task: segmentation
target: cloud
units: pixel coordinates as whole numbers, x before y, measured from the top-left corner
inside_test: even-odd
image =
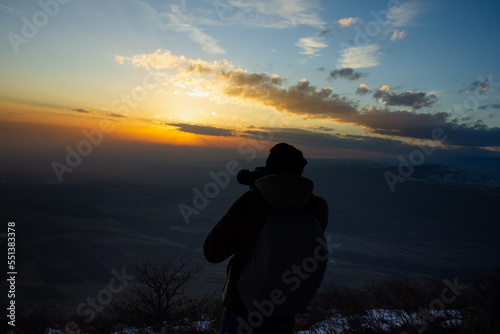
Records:
[[[359,95],[364,95],[372,91],[371,90],[366,84],[360,84],[355,93]]]
[[[117,55],[116,54],[114,58],[119,64],[123,65],[125,63],[126,59],[126,57]]]
[[[318,56],[321,49],[328,47],[328,44],[324,43],[321,38],[321,37],[314,36],[312,37],[308,37],[300,38],[298,42],[294,44],[304,50],[299,53],[315,56]]]
[[[159,11],[143,1],[137,0],[149,13],[154,21],[163,29],[186,33],[190,39],[199,44],[204,51],[213,54],[223,54],[227,51],[218,44],[217,40],[204,31],[200,26],[240,26],[256,28],[269,28],[282,29],[294,27],[300,25],[307,25],[315,27],[325,24],[319,15],[321,9],[319,1],[301,0],[279,0],[236,1],[230,0],[209,2],[212,8],[201,11],[196,8],[190,8],[191,2],[181,2],[181,5],[175,5],[165,6]],[[304,54],[315,54],[319,49],[328,46],[320,41],[306,37],[298,42],[300,47],[304,47]],[[215,15],[207,15],[211,10]]]
[[[350,80],[356,80],[367,75],[366,73],[356,72],[351,68],[341,68],[343,69],[334,70],[330,72],[329,78],[333,80],[337,78],[338,77]]]
[[[127,57],[116,55],[115,59],[118,63],[123,64],[127,62],[137,67],[143,67],[147,69],[153,68],[154,69],[175,69],[181,66],[187,62],[187,58],[183,56],[173,56],[169,50],[163,50],[159,49],[154,52],[155,53],[134,55],[133,57]]]
[[[470,84],[464,89],[457,91],[460,93],[465,93],[474,92],[477,94],[484,94],[490,90],[491,89],[495,92],[495,88],[499,89],[498,84],[499,83],[491,82],[490,83],[491,78],[491,74],[488,78],[484,78],[480,77],[479,79],[474,81]],[[496,86],[492,88],[489,88],[493,85],[493,86]]]
[[[344,157],[350,154],[354,157],[359,157],[360,153],[367,157],[388,157],[392,158],[402,152],[411,152],[415,150],[415,146],[411,144],[401,142],[400,140],[368,135],[343,135],[327,133],[321,133],[299,129],[289,128],[260,128],[240,134],[243,137],[258,140],[269,138],[269,141],[278,142],[287,142],[297,145],[301,145],[318,148],[327,148],[331,149],[331,155],[340,152]],[[445,144],[454,145],[447,147],[433,147],[434,154],[439,155],[451,155],[462,154],[474,156],[480,154],[484,155],[490,152],[481,148],[487,144],[493,142],[498,142],[498,137],[493,141],[487,137],[494,137],[490,134],[480,133],[476,133],[478,139],[470,138],[462,143],[475,145],[457,145],[461,143],[460,137],[466,132],[471,131],[467,136],[473,136],[474,130],[469,129],[462,132],[458,129],[453,130],[452,125],[450,127],[438,128],[446,139]],[[430,139],[432,134],[426,133],[421,139]],[[436,128],[427,128],[422,130],[433,132]]]
[[[222,54],[226,52],[223,48],[218,45],[216,39],[205,33],[199,28],[195,26],[191,23],[191,19],[185,15],[181,10],[179,6],[173,5],[171,7],[172,12],[166,15],[170,20],[170,28],[178,32],[186,32],[189,37],[195,42],[199,44],[203,48],[201,49],[205,51],[212,54]]]
[[[390,41],[395,42],[395,41],[403,39],[407,34],[406,32],[402,30],[396,29],[390,39]]]
[[[245,87],[252,88],[252,87],[264,89],[282,85],[283,81],[278,75],[272,74],[270,75],[266,73],[250,73],[240,69],[230,69],[226,70],[222,69],[223,70],[218,70],[216,74],[218,78],[228,81],[228,87]]]
[[[217,136],[222,136],[226,137],[230,136],[234,136],[231,130],[213,127],[197,125],[182,123],[166,123],[164,124],[176,127],[179,131],[183,132],[196,134],[200,135]]]
[[[384,86],[381,86],[378,90],[382,92],[387,93],[391,91],[391,90],[390,86],[386,85],[382,85]]]
[[[316,130],[327,132],[331,132],[336,131],[336,130],[330,127],[322,126],[306,126],[306,127]]]
[[[118,118],[128,118],[128,116],[122,114],[116,113],[111,113],[107,114],[108,116]]]
[[[468,125],[459,124],[453,121],[449,121],[449,113],[418,113],[407,111],[390,111],[383,109],[372,108],[360,112],[355,121],[358,124],[364,126],[366,130],[374,134],[429,140],[433,138],[433,133],[437,132],[445,145],[475,147],[500,146],[500,127],[489,128],[479,123]]]
[[[79,108],[75,108],[70,110],[75,111],[79,113],[85,113],[89,114],[90,113],[94,113],[94,111],[87,109]]]
[[[257,140],[263,140],[267,139],[273,142],[287,142],[299,146],[301,145],[318,148],[330,148],[332,154],[339,153],[345,156],[359,157],[360,153],[367,157],[384,157],[382,156],[392,157],[402,151],[410,151],[414,149],[414,146],[402,143],[401,141],[388,138],[358,135],[343,135],[330,133],[310,131],[302,129],[290,128],[286,128],[264,127],[242,133],[241,137]],[[326,129],[318,129],[323,131]]]
[[[291,86],[283,87],[285,80],[276,74],[260,73],[252,73],[240,68],[236,68],[226,60],[209,62],[199,59],[195,60],[173,55],[168,51],[158,50],[153,54],[147,55],[138,55],[125,60],[130,64],[146,67],[152,66],[168,68],[177,71],[180,76],[174,84],[186,85],[189,81],[200,80],[207,89],[213,90],[214,94],[271,108],[281,113],[311,119],[321,119],[361,126],[369,133],[380,135],[430,140],[435,129],[439,128],[446,132],[448,137],[445,144],[467,146],[498,146],[500,140],[498,134],[500,128],[488,128],[478,123],[465,125],[448,119],[448,113],[424,113],[415,111],[427,107],[432,107],[437,100],[436,95],[423,92],[413,92],[395,93],[387,84],[374,90],[373,97],[381,100],[387,107],[394,106],[412,107],[413,111],[370,108],[361,109],[353,102],[337,94],[329,87],[315,87],[305,78]],[[182,131],[200,134],[228,136],[232,134],[230,130],[184,124],[169,124],[177,127]],[[373,91],[367,86],[361,83],[356,92],[361,95]],[[185,75],[189,75],[188,81],[182,82]]]
[[[404,2],[397,6],[393,6],[388,13],[387,18],[390,25],[394,27],[403,27],[407,26],[412,25],[415,17],[422,11],[422,7],[421,3],[417,2]]]
[[[121,64],[130,64],[136,67],[142,67],[149,70],[150,69],[161,70],[166,69],[178,71],[179,76],[173,80],[174,84],[177,83],[183,79],[182,75],[188,74],[193,75],[215,75],[218,73],[222,73],[233,70],[233,65],[226,60],[210,62],[204,61],[200,59],[189,59],[182,55],[180,56],[172,55],[169,50],[158,49],[154,52],[149,54],[138,54],[131,57],[115,56],[115,60]]]
[[[382,103],[386,105],[395,106],[406,106],[410,107],[414,110],[420,109],[424,107],[429,107],[433,105],[437,100],[437,96],[433,94],[428,95],[427,93],[421,91],[417,92],[407,91],[403,93],[391,93],[389,86],[383,86],[379,89],[377,89],[373,95],[374,98],[380,99]]]
[[[333,28],[337,26],[338,28],[339,26],[339,31],[342,31],[343,29],[362,21],[360,18],[356,17],[348,17],[332,22],[328,27],[322,26],[320,28],[320,33],[319,31],[318,36],[324,36],[330,33]]]
[[[323,88],[319,89],[311,86],[307,80],[302,80],[295,86],[285,89],[266,84],[262,86],[234,87],[228,88],[225,94],[243,99],[254,101],[266,106],[270,106],[279,111],[314,119],[330,119],[338,122],[360,125],[373,134],[425,140],[431,140],[433,132],[437,129],[441,129],[447,133],[445,144],[464,146],[500,146],[499,128],[488,128],[476,125],[470,126],[461,125],[447,120],[448,114],[444,113],[418,113],[407,111],[392,111],[385,109],[371,109],[359,110],[351,103],[333,93],[331,89]],[[389,95],[393,102],[410,104],[418,108],[427,103],[434,103],[432,98],[424,93],[423,95],[416,93],[408,94],[408,92],[401,94],[390,93],[390,87],[384,85],[379,91]]]
[[[489,128],[485,126],[462,126],[457,127],[453,126],[446,132],[450,134],[449,135],[447,141],[448,144],[452,145],[463,146],[467,146],[486,147],[491,146],[495,147],[500,147],[500,128],[497,127]]]
[[[378,52],[379,46],[375,44],[371,44],[364,46],[356,46],[347,48],[340,51],[340,58],[337,63],[342,67],[357,68],[369,67],[373,67],[379,65],[380,63],[379,61],[380,53]]]
[[[356,17],[351,17],[347,18],[344,18],[337,21],[339,25],[343,28],[348,27],[360,21],[361,21],[361,19]]]
[[[223,12],[219,12],[219,22],[211,22],[211,24],[221,24],[270,28],[277,28],[281,29],[293,27],[300,25],[307,25],[317,27],[325,24],[318,14],[320,10],[320,5],[318,1],[300,0],[277,0],[271,1],[267,0],[245,1],[228,0]]]
[[[492,104],[482,105],[477,108],[481,110],[490,109],[500,109],[500,103],[498,104]]]
[[[390,111],[386,109],[370,108],[360,111],[355,120],[356,123],[367,128],[368,131],[379,134],[388,135],[398,135],[396,136],[424,139],[430,139],[431,135],[432,129],[442,127],[446,125],[447,114],[443,113],[430,114],[428,113],[418,113],[407,111]]]
[[[186,13],[192,13],[185,8],[186,3],[182,2],[182,7],[175,4],[168,6],[162,6],[160,11],[142,0],[135,0],[135,3],[139,5],[141,9],[148,13],[151,21],[157,24],[160,29],[167,31],[172,31],[186,33],[189,38],[196,43],[199,44],[204,51],[211,54],[221,54],[225,53],[225,49],[219,46],[217,40],[205,32],[193,23],[199,21],[187,15]]]
[[[321,37],[328,35],[331,31],[333,27],[333,23],[328,26],[327,27],[323,26],[320,27],[320,31],[318,32],[318,36]]]
[[[241,85],[229,84],[223,92],[228,96],[258,103],[262,105],[272,107],[280,112],[284,112],[312,119],[347,119],[356,114],[356,109],[350,102],[333,93],[331,88],[324,87],[320,89],[310,85],[309,81],[303,79],[295,85],[285,89],[277,85],[268,82],[261,85]]]
[[[192,2],[181,1],[179,5],[163,5],[157,9],[142,0],[136,0],[137,4],[149,14],[151,21],[155,22],[161,29],[169,31],[182,32],[186,33],[190,39],[199,44],[204,51],[213,54],[223,54],[227,51],[217,43],[219,42],[200,27],[205,26],[240,26],[256,28],[266,28],[283,29],[303,25],[318,27],[322,26],[324,22],[319,15],[321,9],[319,1],[313,0],[275,0],[271,1],[265,0],[248,1],[228,0],[207,2],[208,8],[201,9],[190,7]],[[299,43],[306,45],[309,41],[305,40]],[[318,46],[319,41],[315,41]]]

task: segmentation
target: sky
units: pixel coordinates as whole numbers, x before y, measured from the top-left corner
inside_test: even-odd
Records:
[[[165,162],[187,160],[191,156],[228,158],[240,155],[251,145],[264,157],[272,143],[287,142],[307,151],[311,158],[387,158],[407,157],[419,149],[428,156],[498,156],[500,152],[500,26],[498,1],[320,1],[283,0],[265,1],[219,0],[196,1],[136,0],[107,1],[87,0],[49,0],[31,1],[1,0],[0,8],[0,148],[4,157],[4,167],[37,166],[44,170],[54,169],[54,161],[73,169],[67,155],[71,150],[96,160],[123,155],[135,160],[166,154]]]

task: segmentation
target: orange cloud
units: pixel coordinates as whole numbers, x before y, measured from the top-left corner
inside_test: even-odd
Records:
[[[234,68],[232,64],[226,60],[215,62],[188,59],[183,56],[174,56],[168,51],[157,50],[154,54],[134,56],[130,61],[136,66],[175,69],[177,73],[178,84],[182,82],[182,76],[187,73],[196,77],[204,83],[204,87],[213,91],[214,95],[221,95],[234,99],[258,104],[265,107],[270,107],[280,112],[311,119],[327,119],[341,123],[347,123],[362,126],[369,132],[393,136],[422,139],[429,139],[433,130],[437,128],[448,129],[456,129],[457,124],[447,120],[447,113],[418,113],[401,110],[392,111],[387,109],[370,108],[361,110],[357,108],[356,104],[333,92],[332,88],[326,87],[318,88],[310,84],[309,80],[303,79],[288,88],[283,87],[284,80],[276,74],[252,73],[240,68]],[[426,107],[431,107],[437,100],[437,96],[423,92],[414,92],[394,93],[389,86],[385,85],[375,91],[373,96],[380,99],[386,106],[410,106],[415,110]],[[448,143],[476,146],[498,146],[498,141],[495,137],[500,128],[471,127],[463,125],[460,131],[451,131],[458,137]],[[479,139],[473,139],[472,134],[477,135]],[[368,87],[362,86],[364,94]]]

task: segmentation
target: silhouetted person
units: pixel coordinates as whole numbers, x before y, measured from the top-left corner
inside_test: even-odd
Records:
[[[258,309],[254,312],[248,312],[240,292],[241,284],[250,286],[255,282],[240,282],[240,290],[238,286],[243,271],[253,252],[262,227],[273,212],[287,210],[298,210],[307,211],[319,228],[321,235],[326,229],[328,221],[328,205],[324,199],[313,194],[313,182],[301,176],[304,168],[307,164],[301,151],[286,143],[280,143],[271,148],[265,167],[252,171],[242,171],[238,177],[239,183],[248,184],[252,187],[234,202],[228,211],[209,233],[204,244],[204,253],[207,260],[213,263],[219,263],[232,256],[228,264],[227,273],[227,280],[223,290],[224,313],[221,326],[221,333],[293,333],[296,314],[275,314],[278,306],[286,299],[287,295],[273,292],[266,301],[256,300]],[[305,278],[310,275],[300,271],[296,273],[283,271],[283,278],[277,278],[285,282],[287,278],[292,289],[302,283],[307,284]],[[326,268],[326,259],[329,253],[324,248],[321,258]],[[286,243],[287,252],[297,247],[297,243]],[[277,241],[281,235],[276,235]]]

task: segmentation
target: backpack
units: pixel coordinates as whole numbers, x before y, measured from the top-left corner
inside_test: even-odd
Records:
[[[319,221],[311,214],[305,210],[289,209],[285,210],[275,210],[270,214],[262,227],[251,256],[244,266],[238,281],[238,289],[249,316],[253,312],[259,312],[265,317],[286,316],[304,312],[321,284],[326,268],[328,257],[327,245]]]

